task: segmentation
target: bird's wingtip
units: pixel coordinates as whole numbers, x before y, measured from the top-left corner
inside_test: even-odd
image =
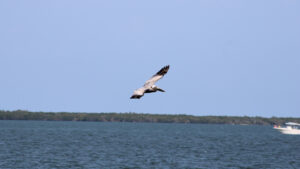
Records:
[[[165,66],[159,70],[156,74],[157,75],[165,75],[168,71],[170,67],[170,65],[167,65]],[[154,74],[154,76],[155,76],[155,75]]]
[[[143,96],[136,95],[133,95],[129,98],[132,99],[139,99]]]

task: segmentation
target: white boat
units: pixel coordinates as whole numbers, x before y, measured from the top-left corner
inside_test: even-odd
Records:
[[[299,123],[289,122],[284,124],[286,125],[283,127],[275,125],[274,128],[274,129],[278,129],[277,130],[284,134],[299,135],[300,135],[300,125]]]

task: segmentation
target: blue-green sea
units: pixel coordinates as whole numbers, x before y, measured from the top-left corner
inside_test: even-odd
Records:
[[[300,169],[300,136],[294,135],[284,135],[275,130],[270,126],[213,125],[205,124],[174,124],[152,123],[86,122],[67,122],[45,121],[0,121],[0,168],[21,168],[30,169],[39,168],[44,169],[51,168],[95,168],[99,169],[106,168],[168,168],[172,169],[176,168],[235,169],[242,168],[265,169]]]

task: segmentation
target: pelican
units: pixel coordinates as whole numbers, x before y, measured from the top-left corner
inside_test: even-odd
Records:
[[[165,92],[164,90],[160,88],[155,85],[154,84],[164,76],[168,71],[170,66],[168,65],[162,68],[154,75],[148,80],[145,82],[144,86],[134,91],[133,95],[129,98],[132,99],[140,99],[144,94],[145,93],[152,93],[157,91],[164,92]]]

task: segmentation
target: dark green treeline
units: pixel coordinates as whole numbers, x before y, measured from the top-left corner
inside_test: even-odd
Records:
[[[280,118],[274,117],[270,118],[256,117],[249,117],[245,116],[241,117],[237,116],[203,116],[181,115],[173,115],[151,114],[123,113],[73,113],[61,112],[57,113],[49,112],[31,112],[22,110],[10,111],[0,111],[0,120],[34,120],[57,121],[88,121],[111,122],[144,122],[175,123],[194,123],[217,124],[251,124],[266,125],[283,124],[290,121],[300,123],[300,118]]]

